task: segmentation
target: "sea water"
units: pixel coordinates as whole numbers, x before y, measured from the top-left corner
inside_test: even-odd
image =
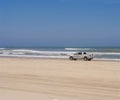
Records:
[[[31,48],[23,47],[19,48],[13,47],[15,48],[11,47],[12,48],[8,47],[10,48],[0,48],[0,56],[3,57],[23,57],[38,58],[53,58],[57,59],[55,58],[67,59],[69,58],[69,54],[70,55],[77,52],[85,52],[92,53],[94,56],[94,60],[109,60],[120,61],[120,48],[118,48],[108,47],[110,48],[104,47],[99,48],[95,47],[87,47],[89,48],[83,47],[85,48],[81,47],[74,48],[70,47],[29,47]]]

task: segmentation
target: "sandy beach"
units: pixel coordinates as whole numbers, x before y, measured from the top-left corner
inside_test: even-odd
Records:
[[[120,62],[106,61],[76,61],[64,60],[56,59],[58,60],[52,59],[36,59],[16,58],[0,58],[0,100],[120,100]]]

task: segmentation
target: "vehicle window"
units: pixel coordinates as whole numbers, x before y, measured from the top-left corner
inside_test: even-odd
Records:
[[[79,51],[78,55],[82,55],[81,51],[80,53]]]

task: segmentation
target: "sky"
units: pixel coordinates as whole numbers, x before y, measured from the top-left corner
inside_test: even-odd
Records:
[[[7,46],[11,47],[18,46],[32,46],[30,47],[37,46],[49,46],[49,47],[53,46],[60,47],[64,46],[73,47],[86,47],[95,46],[99,47],[103,46],[110,47],[120,47],[120,0],[0,0],[0,47],[7,47]]]

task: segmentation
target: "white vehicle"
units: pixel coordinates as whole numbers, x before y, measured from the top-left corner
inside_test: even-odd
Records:
[[[82,59],[86,61],[91,61],[93,58],[93,54],[89,54],[85,52],[80,52],[72,54],[69,56],[70,61],[71,60],[73,60]]]

